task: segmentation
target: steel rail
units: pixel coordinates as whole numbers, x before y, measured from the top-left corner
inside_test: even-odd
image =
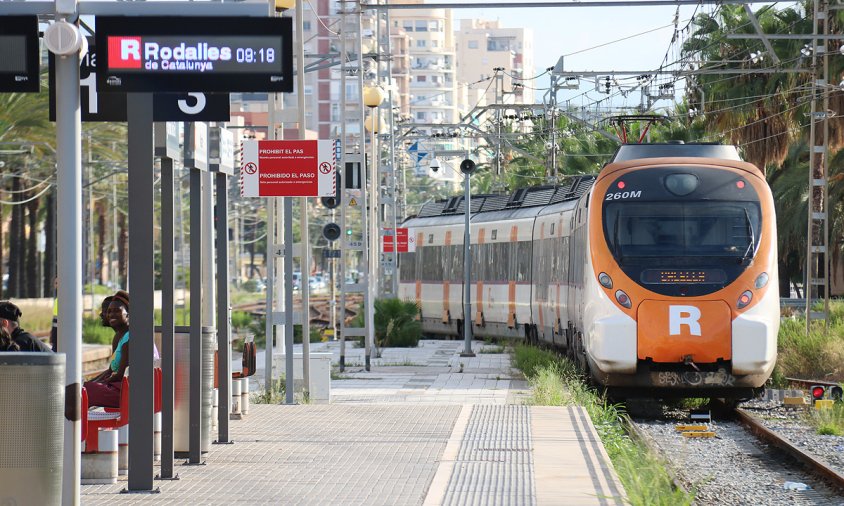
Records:
[[[767,428],[755,418],[741,408],[735,408],[733,412],[738,420],[756,436],[767,443],[772,445],[797,460],[809,469],[815,475],[822,478],[833,486],[844,492],[844,476],[833,469],[824,461],[803,451],[788,440]]]

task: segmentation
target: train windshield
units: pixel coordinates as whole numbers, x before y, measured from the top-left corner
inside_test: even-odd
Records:
[[[623,268],[627,264],[669,263],[676,267],[705,263],[709,265],[730,264],[747,265],[752,259],[759,242],[761,226],[761,213],[758,203],[750,201],[709,201],[691,200],[687,201],[607,203],[604,210],[605,232],[610,250],[617,261]]]

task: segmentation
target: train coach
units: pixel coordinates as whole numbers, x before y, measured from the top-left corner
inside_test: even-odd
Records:
[[[772,196],[763,174],[753,165],[742,161],[735,147],[711,144],[624,144],[597,176],[572,176],[566,184],[519,189],[509,195],[474,195],[471,200],[472,320],[474,335],[518,339],[562,348],[597,384],[607,387],[617,397],[638,396],[661,397],[716,396],[728,398],[748,398],[768,380],[775,363],[779,318],[775,216]],[[400,254],[399,295],[418,304],[425,333],[456,335],[462,334],[464,197],[455,197],[424,205],[419,214],[404,222],[416,239],[416,252]]]

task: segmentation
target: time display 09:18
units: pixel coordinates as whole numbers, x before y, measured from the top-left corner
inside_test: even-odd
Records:
[[[238,63],[274,63],[276,58],[276,52],[274,48],[270,47],[262,47],[258,49],[254,49],[250,47],[238,47],[235,52],[235,58]]]

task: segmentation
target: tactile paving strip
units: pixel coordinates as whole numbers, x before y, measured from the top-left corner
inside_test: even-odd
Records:
[[[536,505],[536,493],[533,470],[529,406],[508,405],[475,405],[472,411],[448,485],[443,502],[444,505]]]

